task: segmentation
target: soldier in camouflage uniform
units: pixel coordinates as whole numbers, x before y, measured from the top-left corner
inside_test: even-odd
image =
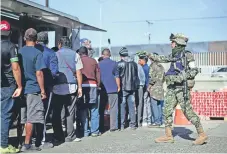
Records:
[[[151,100],[151,106],[153,117],[154,123],[148,126],[149,127],[158,127],[163,123],[161,122],[162,112],[160,111],[161,107],[161,101],[165,100],[164,99],[164,93],[163,84],[165,80],[165,72],[164,68],[161,64],[156,61],[151,59],[151,63],[149,71],[149,83],[148,90],[150,94]],[[157,53],[156,55],[158,55]]]
[[[172,54],[169,56],[159,56],[152,54],[147,54],[149,58],[154,59],[160,62],[171,62],[170,69],[166,72],[165,76],[167,87],[167,92],[165,96],[164,119],[165,117],[165,131],[166,135],[162,137],[155,139],[155,143],[166,142],[174,142],[172,134],[173,112],[177,104],[179,103],[185,116],[196,128],[198,134],[198,138],[192,143],[195,145],[200,145],[204,143],[208,138],[204,131],[199,118],[193,110],[190,102],[190,98],[185,101],[183,91],[184,90],[183,85],[183,81],[186,80],[188,81],[188,92],[187,96],[191,97],[189,89],[194,86],[194,80],[193,80],[198,73],[199,72],[197,68],[192,68],[191,64],[194,60],[193,56],[190,51],[185,52],[185,56],[187,57],[187,66],[184,65],[182,54],[183,54],[188,41],[188,39],[183,34],[179,34],[173,35],[172,33],[170,38],[172,49]],[[184,71],[186,66],[188,68],[187,72]]]

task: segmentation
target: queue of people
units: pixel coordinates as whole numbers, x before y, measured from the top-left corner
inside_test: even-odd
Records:
[[[12,112],[11,111],[15,101],[19,100],[23,102],[20,108],[20,133],[17,135],[21,138],[24,127],[26,134],[22,145],[20,151],[26,152],[32,150],[41,150],[47,148],[53,148],[56,143],[71,142],[80,142],[82,137],[97,137],[106,131],[104,124],[104,113],[107,102],[110,106],[110,132],[122,131],[126,129],[128,120],[130,129],[135,130],[139,127],[145,126],[152,127],[160,127],[163,123],[162,114],[162,110],[164,95],[163,85],[164,81],[164,69],[162,65],[154,61],[148,66],[148,58],[144,55],[140,55],[138,63],[134,62],[126,47],[122,47],[119,52],[121,59],[119,62],[111,61],[111,51],[107,48],[102,51],[102,57],[99,58],[99,62],[89,56],[89,51],[86,46],[82,46],[76,51],[72,50],[70,40],[67,36],[63,36],[58,42],[58,47],[52,49],[48,48],[48,36],[46,32],[37,33],[35,29],[31,28],[27,29],[24,36],[24,40],[27,44],[17,52],[15,46],[8,39],[10,36],[10,24],[5,21],[0,23],[7,23],[8,28],[1,29],[1,54],[3,58],[1,72],[2,72],[1,89],[1,106],[2,104],[1,113],[1,151],[6,152],[16,152],[19,150],[8,145],[8,139]],[[53,140],[48,140],[46,136],[46,124],[50,118],[53,129]],[[64,134],[63,125],[66,131]]]

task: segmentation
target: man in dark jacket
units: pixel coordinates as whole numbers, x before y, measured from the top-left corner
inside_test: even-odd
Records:
[[[129,58],[128,52],[127,48],[123,47],[124,48],[121,48],[119,53],[121,57],[121,61],[118,62],[117,66],[116,77],[120,80],[121,88],[121,129],[123,130],[125,126],[125,121],[126,121],[125,117],[126,111],[126,103],[127,101],[129,111],[130,119],[130,126],[132,129],[136,129],[136,125],[135,102],[135,98],[134,96],[135,92],[138,88],[139,83],[138,72],[138,68],[136,63]]]

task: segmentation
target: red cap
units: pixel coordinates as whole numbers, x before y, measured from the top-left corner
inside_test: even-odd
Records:
[[[1,35],[3,35],[8,36],[10,33],[11,27],[9,23],[10,22],[8,22],[4,20],[2,22],[1,20],[0,27],[1,31]]]

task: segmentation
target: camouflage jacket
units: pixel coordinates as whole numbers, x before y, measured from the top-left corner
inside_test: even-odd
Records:
[[[184,79],[190,80],[196,78],[194,77],[198,74],[199,70],[198,68],[188,68],[188,71],[183,74],[181,73],[177,75],[172,75],[165,77],[165,78],[167,85],[172,85],[176,83],[182,83]],[[152,54],[148,54],[148,58],[149,58],[155,61],[163,63],[169,63],[167,62],[177,61],[177,59],[176,58],[172,58],[172,56],[171,55],[167,56],[161,55],[157,55],[150,53]],[[194,61],[193,55],[189,52],[187,52],[186,55],[188,60],[189,61],[187,62]]]
[[[157,100],[164,100],[164,93],[163,84],[165,80],[165,72],[164,67],[160,64],[156,62],[152,62],[154,63],[151,63],[149,71],[149,81],[148,92],[149,92],[151,97]]]
[[[152,59],[152,61],[156,61],[162,63],[168,63],[174,61],[178,60],[176,58],[172,58],[172,56],[171,55],[167,56],[161,55],[156,55],[152,53],[150,53],[147,55],[149,59]]]

